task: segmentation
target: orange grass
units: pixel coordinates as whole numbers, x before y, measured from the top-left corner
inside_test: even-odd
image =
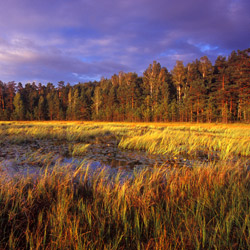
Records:
[[[250,237],[249,233],[250,225],[250,173],[241,163],[229,166],[217,165],[177,169],[155,168],[134,172],[132,178],[120,180],[120,176],[113,177],[105,170],[100,171],[90,174],[90,170],[80,166],[76,172],[58,168],[51,173],[46,174],[38,179],[29,178],[16,180],[6,183],[3,176],[0,177],[0,249],[250,249]]]
[[[18,144],[25,144],[38,139],[68,140],[73,143],[78,142],[90,143],[92,138],[113,136],[118,140],[132,140],[136,136],[148,145],[148,139],[158,140],[162,143],[150,143],[148,148],[154,152],[160,151],[157,147],[161,145],[166,152],[171,152],[172,145],[174,155],[178,155],[181,149],[187,153],[200,153],[200,148],[208,155],[215,152],[220,156],[216,164],[211,161],[203,165],[177,169],[157,167],[152,169],[146,168],[140,171],[134,171],[132,177],[123,178],[121,172],[114,176],[104,168],[94,172],[80,164],[74,172],[71,166],[67,167],[57,164],[52,172],[47,171],[38,178],[30,178],[8,179],[0,171],[0,249],[250,249],[250,173],[246,163],[242,160],[235,163],[234,155],[249,155],[249,125],[184,124],[180,123],[169,124],[149,123],[42,122],[0,122],[0,142]],[[32,155],[29,161],[40,162],[43,170],[48,163],[39,155]],[[166,139],[165,132],[175,137],[171,139],[173,143],[169,144]],[[140,146],[137,141],[138,147],[147,150],[142,141]],[[173,144],[179,142],[180,149]],[[189,140],[183,140],[185,134]]]

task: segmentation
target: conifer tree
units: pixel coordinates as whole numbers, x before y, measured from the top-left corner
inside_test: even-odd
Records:
[[[40,95],[38,105],[38,120],[45,120],[47,115],[46,105],[45,100],[43,96],[44,95]]]
[[[183,95],[183,89],[185,85],[185,77],[186,79],[185,72],[185,68],[182,61],[177,60],[176,63],[176,64],[172,71],[173,82],[176,88],[177,92],[177,101],[180,102]]]
[[[14,98],[14,99],[13,103],[15,108],[14,117],[15,120],[24,120],[25,116],[24,105],[22,100],[21,97],[20,93],[17,93]]]

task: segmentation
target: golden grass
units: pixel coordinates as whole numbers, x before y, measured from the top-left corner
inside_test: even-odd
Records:
[[[83,155],[86,151],[90,144],[74,144],[73,147],[72,152],[72,156],[79,156]]]
[[[250,154],[250,126],[245,124],[217,124],[169,123],[128,123],[82,122],[0,122],[0,140],[18,144],[30,142],[34,140],[46,140],[50,139],[57,140],[66,140],[70,142],[81,142],[88,143],[92,140],[99,138],[112,137],[120,142],[119,145],[120,148],[142,150],[152,153],[173,156],[181,155],[195,157],[200,156],[208,158],[230,159],[236,157],[248,157]]]
[[[217,165],[206,167],[200,167],[176,169],[167,169],[157,168],[134,172],[134,177],[120,182],[119,176],[113,177],[105,170],[89,174],[91,170],[80,167],[75,172],[63,170],[59,168],[37,179],[23,179],[12,181],[7,184],[0,179],[0,249],[7,249],[249,249],[250,245],[249,235],[250,221],[250,176],[249,171],[239,164],[229,166]]]
[[[37,178],[18,178],[7,181],[6,176],[0,175],[0,249],[250,249],[250,172],[242,157],[249,157],[250,125],[194,124],[125,123],[83,122],[0,122],[0,142],[23,144],[38,140],[66,140],[83,152],[91,141],[97,138],[114,138],[120,142],[119,147],[143,150],[153,153],[175,156],[186,155],[211,159],[208,163],[194,166],[190,168],[169,168],[157,167],[134,171],[131,176],[124,177],[123,172],[113,175],[108,170],[102,169],[94,172],[80,163],[74,172],[71,166],[66,167],[57,162],[52,172],[47,169],[54,156],[50,154],[44,155],[34,154],[26,161],[38,163],[44,167],[44,174]],[[216,164],[213,160],[215,154],[217,160]],[[239,162],[234,161],[238,156]]]
[[[123,137],[119,144],[119,147],[126,149],[144,150],[151,153],[176,156],[177,155],[187,155],[195,157],[200,156],[208,158],[218,157],[223,160],[241,156],[250,157],[250,129],[236,127],[216,127],[182,126],[176,127],[166,127],[161,130],[152,128],[144,133],[132,136],[128,135]]]

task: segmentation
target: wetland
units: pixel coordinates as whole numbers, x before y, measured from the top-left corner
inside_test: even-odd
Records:
[[[130,136],[143,135],[152,129],[146,126],[141,127],[139,126],[133,130],[123,125],[117,125],[109,131],[109,125],[103,124],[89,126],[76,124],[77,125],[59,123],[54,126],[50,124],[41,123],[37,125],[29,123],[27,125],[16,123],[1,123],[0,160],[1,170],[10,175],[16,174],[38,172],[41,167],[52,167],[57,162],[64,165],[83,162],[87,165],[93,166],[100,165],[100,167],[122,169],[125,171],[131,171],[135,168],[139,168],[159,166],[174,167],[191,166],[196,162],[208,161],[203,157],[194,157],[186,155],[181,155],[177,156],[173,155],[148,152],[144,149],[128,149],[118,144],[126,137],[127,132]],[[83,135],[79,132],[79,127],[82,129]],[[161,131],[162,127],[155,131]]]
[[[250,127],[246,124],[229,124],[152,123],[57,122],[0,122],[0,249],[159,249],[250,249],[250,238]]]

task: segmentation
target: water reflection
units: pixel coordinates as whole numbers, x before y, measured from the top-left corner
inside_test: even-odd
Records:
[[[118,148],[118,141],[112,141],[99,143],[92,143],[81,156],[72,157],[70,150],[70,148],[75,144],[64,141],[50,141],[38,140],[27,144],[15,144],[10,145],[6,143],[1,149],[0,160],[0,173],[4,174],[10,178],[16,178],[20,176],[38,176],[44,173],[46,166],[49,171],[53,171],[54,166],[59,166],[63,169],[69,167],[73,170],[80,166],[87,167],[93,171],[99,170],[104,168],[112,174],[123,171],[128,176],[134,169],[143,169],[144,167],[165,166],[178,167],[187,166],[191,167],[194,163],[194,159],[188,159],[181,157],[173,157],[158,155],[152,155],[144,152],[129,150],[122,150]]]

